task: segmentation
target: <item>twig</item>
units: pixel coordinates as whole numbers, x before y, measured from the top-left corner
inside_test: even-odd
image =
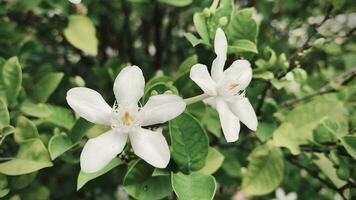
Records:
[[[295,64],[299,54],[300,53],[307,49],[311,47],[309,44],[309,43],[314,36],[315,36],[317,32],[317,28],[321,27],[330,17],[333,6],[331,5],[329,5],[327,9],[326,13],[323,19],[320,23],[313,26],[314,28],[314,30],[312,34],[310,34],[303,44],[303,45],[298,48],[289,58],[289,62],[290,64],[288,69],[283,73],[278,76],[278,79],[282,78],[284,76],[289,72],[293,70],[296,66],[296,64]]]
[[[290,106],[296,103],[313,97],[321,95],[326,93],[335,92],[336,90],[330,86],[330,83],[327,84],[317,91],[298,98],[286,101],[281,104],[283,106]],[[346,84],[354,78],[356,77],[356,67],[354,67],[354,68],[350,70],[343,73],[335,78],[335,81],[340,85],[344,85]]]
[[[331,189],[335,191],[340,194],[340,195],[344,200],[348,199],[344,196],[343,191],[344,189],[341,190],[341,187],[340,189],[335,186],[334,184],[323,178],[319,175],[319,172],[313,170],[299,163],[298,161],[294,160],[294,157],[290,156],[285,159],[295,166],[301,169],[304,169],[308,174],[317,179],[322,183]]]

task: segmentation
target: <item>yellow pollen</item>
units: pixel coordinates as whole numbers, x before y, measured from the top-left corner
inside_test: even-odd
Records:
[[[133,120],[133,119],[129,113],[130,112],[125,112],[123,116],[122,115],[121,120],[123,124],[123,125],[128,126],[130,125]]]
[[[239,85],[237,83],[233,83],[231,84],[230,85],[230,90],[232,90],[236,89]]]

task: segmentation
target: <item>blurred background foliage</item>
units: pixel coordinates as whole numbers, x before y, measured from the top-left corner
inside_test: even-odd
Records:
[[[177,199],[229,199],[275,199],[274,191],[279,187],[288,193],[295,192],[299,199],[352,199],[356,197],[356,135],[355,130],[356,86],[355,82],[356,66],[356,6],[353,0],[223,0],[219,1],[201,0],[83,0],[81,4],[72,4],[68,1],[46,0],[0,0],[0,198],[15,200],[68,199]],[[152,95],[169,91],[186,98],[203,93],[189,78],[190,67],[197,62],[209,65],[215,57],[212,46],[216,27],[222,27],[227,35],[229,46],[228,64],[238,58],[249,59],[254,69],[254,78],[250,87],[246,92],[258,115],[259,125],[256,132],[249,131],[246,127],[242,127],[239,142],[227,144],[221,134],[217,112],[200,102],[188,107],[188,112],[169,124],[183,127],[178,130],[168,131],[168,124],[164,125],[165,134],[174,148],[181,148],[196,159],[192,164],[172,153],[173,158],[167,170],[157,170],[134,157],[129,147],[103,170],[96,174],[79,173],[79,154],[86,140],[103,132],[108,127],[96,126],[76,117],[66,104],[65,96],[70,87],[85,86],[99,91],[108,102],[114,102],[112,91],[113,80],[122,68],[130,64],[139,65],[144,72],[147,84],[142,104]],[[186,141],[185,148],[178,145],[175,131],[194,136],[201,144],[192,144]],[[189,151],[199,145],[203,148],[195,155]]]

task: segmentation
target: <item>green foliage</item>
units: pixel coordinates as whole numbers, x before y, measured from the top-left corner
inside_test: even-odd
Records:
[[[178,173],[176,174],[172,173],[171,177],[172,181],[172,186],[175,193],[180,200],[212,200],[214,196],[216,189],[216,182],[213,176],[207,175],[200,173],[196,172],[189,175],[186,175],[182,173]]]
[[[64,30],[64,34],[67,40],[75,47],[81,50],[90,55],[95,56],[97,55],[98,51],[98,41],[96,37],[96,31],[95,27],[93,23],[88,17],[84,16],[76,15],[72,15],[74,16],[69,16],[69,20],[68,27]]]
[[[206,134],[204,130],[198,121],[193,117],[187,113],[183,113],[178,117],[173,120],[169,122],[169,127],[172,145],[172,156],[175,161],[183,171],[188,172],[195,171],[201,169],[205,165],[206,159],[208,155],[208,139]]]
[[[167,196],[172,192],[172,188],[170,182],[170,178],[169,174],[167,175],[163,175],[153,176],[154,168],[149,165],[143,161],[137,160],[132,163],[124,179],[124,185],[125,189],[129,194],[138,199],[146,199],[148,200],[161,199]]]
[[[118,166],[123,164],[122,160],[118,159],[119,158],[114,158],[111,162],[107,164],[104,168],[97,172],[93,173],[86,173],[82,171],[80,171],[80,172],[77,179],[77,190],[81,189],[85,184],[91,180],[103,175],[112,169]]]
[[[243,175],[242,184],[242,191],[250,194],[259,195],[267,194],[276,189],[283,179],[284,173],[284,163],[281,151],[270,143],[268,143],[254,149],[248,157],[249,163],[246,174]]]
[[[34,95],[37,101],[43,103],[47,101],[49,97],[54,91],[58,86],[62,79],[64,75],[63,73],[49,73],[39,80],[35,86],[34,91]]]
[[[42,0],[7,0],[0,3],[0,199],[18,200],[97,199],[108,200],[123,199],[169,199],[190,200],[231,199],[238,196],[264,200],[276,199],[275,190],[281,187],[286,193],[295,192],[299,199],[355,199],[356,165],[356,103],[355,58],[356,47],[354,19],[355,7],[352,1],[338,0],[316,1],[302,1],[262,0],[257,1],[215,0],[140,0],[118,1],[84,0],[79,4],[73,4],[68,1]],[[93,138],[111,129],[108,125],[93,124],[78,116],[67,104],[66,95],[69,89],[75,87],[87,87],[98,91],[110,106],[114,105],[113,85],[116,75],[127,65],[137,65],[142,69],[146,83],[139,105],[144,105],[151,96],[159,94],[175,94],[185,99],[200,95],[204,92],[190,78],[190,71],[193,65],[200,63],[206,65],[210,73],[212,61],[216,58],[214,50],[214,40],[217,27],[225,32],[228,43],[228,53],[224,70],[236,59],[247,59],[251,64],[253,75],[250,85],[244,91],[257,114],[258,126],[256,131],[249,130],[241,121],[240,136],[238,142],[226,143],[218,113],[215,108],[202,101],[188,105],[184,113],[166,123],[144,127],[151,130],[161,128],[169,146],[171,159],[167,167],[163,169],[153,167],[135,155],[129,140],[123,151],[101,170],[94,173],[85,173],[80,170],[80,154],[88,139]]]

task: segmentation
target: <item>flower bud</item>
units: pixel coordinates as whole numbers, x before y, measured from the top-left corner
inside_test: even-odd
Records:
[[[210,9],[206,8],[203,10],[203,12],[206,17],[210,17],[211,16],[211,12]]]
[[[154,91],[151,91],[151,96],[154,96],[159,94],[156,90],[152,90]]]
[[[220,18],[219,19],[219,26],[222,27],[226,26],[228,22],[228,18],[225,16]]]

